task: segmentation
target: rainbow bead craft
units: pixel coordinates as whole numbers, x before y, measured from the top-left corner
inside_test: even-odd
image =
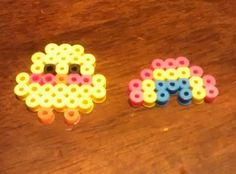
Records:
[[[200,104],[204,102],[209,103],[213,102],[219,93],[214,76],[210,75],[204,75],[203,69],[199,66],[194,65],[190,65],[190,61],[185,57],[178,57],[177,59],[169,58],[165,60],[161,59],[154,59],[151,64],[151,67],[143,69],[140,74],[140,78],[137,78],[130,81],[128,85],[129,97],[130,104],[135,107],[142,106],[150,108],[157,105],[161,106],[166,105],[169,101],[171,95],[177,95],[177,99],[179,104],[185,106],[191,104],[192,102],[196,104]]]
[[[30,66],[31,73],[21,72],[16,77],[17,84],[14,89],[14,92],[18,99],[22,100],[30,111],[37,112],[38,118],[43,124],[52,124],[56,117],[54,111],[64,113],[64,119],[66,124],[70,125],[74,125],[79,122],[81,113],[87,114],[93,111],[94,103],[101,103],[105,101],[106,97],[106,78],[101,74],[95,74],[95,65],[96,60],[94,55],[85,53],[83,46],[77,44],[77,45],[64,44],[58,45],[54,43],[49,43],[45,48],[45,52],[37,52],[32,55],[31,59],[33,64]]]

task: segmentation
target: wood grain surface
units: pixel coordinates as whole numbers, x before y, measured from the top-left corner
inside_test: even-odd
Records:
[[[104,174],[115,173],[144,174],[148,173],[163,174],[236,174],[236,168],[236,61],[236,0],[230,0],[65,0],[0,0],[0,7],[0,92],[0,173],[18,174],[58,173],[93,173]],[[75,127],[73,131],[67,131],[64,123],[62,114],[57,115],[55,122],[49,126],[44,126],[39,123],[35,114],[27,111],[23,103],[15,98],[13,92],[16,74],[22,71],[29,71],[31,63],[30,56],[37,51],[42,51],[45,45],[50,42],[75,44],[80,43],[85,47],[87,52],[93,53],[97,59],[96,71],[105,75],[108,80],[107,102],[95,106],[94,112],[87,116],[83,116],[79,125]],[[135,109],[129,106],[127,96],[127,85],[130,80],[138,76],[141,69],[149,66],[152,60],[157,57],[164,58],[181,56],[187,56],[193,64],[202,66],[206,73],[214,74],[221,94],[213,104],[192,105],[185,107],[178,105],[174,96],[167,107],[149,109],[141,108]]]

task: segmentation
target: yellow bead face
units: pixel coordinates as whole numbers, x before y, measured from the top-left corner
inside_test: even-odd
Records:
[[[38,111],[38,110],[40,106],[40,99],[38,95],[34,94],[31,94],[27,96],[25,102],[26,106],[32,111],[34,112]]]
[[[178,77],[181,78],[187,78],[187,80],[190,76],[190,69],[187,67],[180,67],[177,69]]]
[[[206,98],[206,90],[202,87],[197,87],[193,89],[192,92],[193,99],[194,103],[199,104],[203,103],[204,101],[205,96]]]
[[[33,54],[31,58],[31,61],[34,63],[39,63],[39,64],[43,63],[46,55],[44,53],[40,52],[37,52]]]
[[[84,47],[82,45],[76,44],[77,45],[73,45],[72,48],[78,55],[83,55],[84,53]]]
[[[21,83],[28,84],[30,80],[30,77],[28,73],[22,72],[23,73],[19,73],[16,77],[16,81],[17,83]]]
[[[44,94],[40,99],[40,107],[45,108],[52,108],[53,104],[52,97],[48,94]]]
[[[92,92],[92,98],[95,103],[100,103],[104,102],[104,101],[106,98],[106,89],[102,86],[95,86],[97,87],[93,87]]]
[[[82,75],[93,75],[95,70],[93,65],[86,63],[82,65],[80,70]]]
[[[36,52],[31,56],[32,64],[30,68],[31,73],[27,73],[23,72],[18,74],[16,77],[16,82],[17,84],[14,89],[15,95],[20,99],[25,101],[25,105],[33,112],[38,112],[38,116],[41,121],[46,124],[51,124],[55,118],[53,111],[54,110],[58,112],[65,112],[66,123],[76,123],[76,119],[80,118],[79,112],[88,114],[94,109],[94,103],[101,103],[105,101],[106,97],[106,78],[101,74],[94,74],[95,72],[96,59],[94,55],[89,53],[85,53],[84,47],[78,44],[72,45],[65,43],[59,45],[54,43],[50,43],[45,46],[44,52]],[[69,116],[72,112],[76,115],[75,119]]]
[[[94,55],[90,54],[85,54],[82,56],[82,60],[83,64],[89,64],[94,66],[95,64],[96,59],[95,59]]]
[[[155,92],[153,91],[144,91],[143,95],[144,105],[147,107],[151,107],[155,106],[157,98],[157,96]]]
[[[166,72],[166,79],[169,80],[176,80],[180,77],[178,77],[178,73],[177,70],[170,68],[172,69],[167,69]]]
[[[189,81],[190,82],[190,86],[193,90],[193,88],[198,88],[203,86],[203,79],[200,77],[196,76],[192,76]]]
[[[45,49],[45,53],[50,54],[54,54],[59,52],[59,46],[57,44],[53,43],[50,43],[46,45]]]
[[[155,89],[155,82],[152,80],[146,79],[142,81],[142,90],[145,91],[154,91]]]
[[[24,100],[27,95],[29,94],[29,90],[27,85],[23,83],[20,83],[15,86],[14,91],[15,95],[19,97],[20,99]]]
[[[69,70],[69,65],[67,64],[60,63],[56,65],[56,73],[58,74],[62,74],[64,75],[68,74]]]
[[[106,80],[105,76],[104,76],[101,74],[95,74],[92,78],[92,82],[93,86],[101,86],[106,87]]]
[[[32,64],[30,70],[31,68],[31,72],[35,74],[40,74],[44,72],[44,64],[42,63],[35,62],[37,63]]]
[[[155,69],[153,72],[153,76],[154,80],[166,80],[167,78],[166,72],[162,69]]]

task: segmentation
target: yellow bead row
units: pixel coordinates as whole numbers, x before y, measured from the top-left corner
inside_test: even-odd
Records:
[[[162,69],[155,69],[153,72],[153,79],[156,80],[177,80],[181,78],[190,78],[191,74],[190,76],[190,69],[187,67],[180,67],[176,69],[172,69],[172,68],[166,70]]]

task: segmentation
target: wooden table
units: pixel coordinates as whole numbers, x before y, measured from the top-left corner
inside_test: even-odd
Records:
[[[236,71],[236,1],[232,0],[133,0],[82,0],[16,0],[1,0],[0,5],[0,13],[1,91],[0,102],[1,106],[0,147],[0,173],[71,173],[115,173],[119,174],[123,173],[194,174],[234,174],[236,170],[236,103],[235,99]],[[27,111],[23,103],[15,98],[13,92],[16,74],[22,71],[28,71],[31,64],[30,56],[37,51],[42,51],[45,45],[50,42],[61,43],[79,43],[85,46],[87,52],[93,53],[97,59],[96,72],[105,74],[108,80],[107,102],[96,105],[93,113],[83,117],[79,125],[75,127],[73,131],[67,131],[64,123],[62,114],[58,114],[55,122],[49,126],[43,126],[37,120],[36,114]],[[188,57],[192,64],[201,65],[206,73],[214,74],[221,94],[213,104],[192,105],[185,107],[178,105],[174,96],[167,107],[160,108],[156,107],[151,109],[141,108],[135,109],[129,106],[127,98],[127,83],[133,78],[137,77],[142,69],[149,66],[154,58],[178,57],[179,55]]]

